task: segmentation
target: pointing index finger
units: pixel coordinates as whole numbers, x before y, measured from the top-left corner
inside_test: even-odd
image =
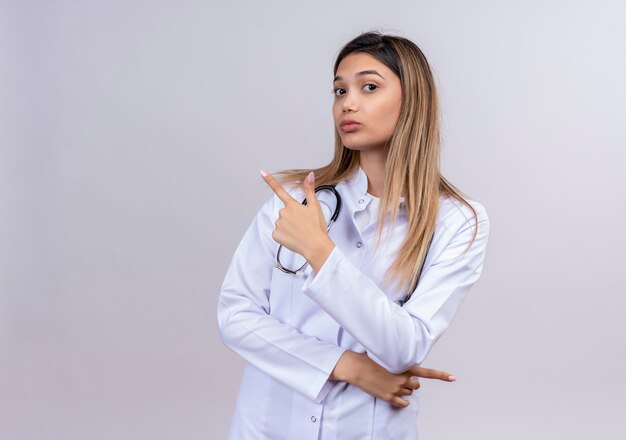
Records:
[[[274,178],[272,175],[260,169],[260,173],[263,179],[273,191],[285,205],[296,201]]]
[[[423,367],[419,366],[415,366],[411,368],[412,372],[419,377],[433,379],[437,379],[450,382],[456,380],[454,376],[449,373],[442,371]]]

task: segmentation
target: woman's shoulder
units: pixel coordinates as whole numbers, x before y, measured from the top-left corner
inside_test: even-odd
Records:
[[[483,204],[473,199],[465,197],[464,201],[468,203],[472,208],[458,199],[448,194],[441,194],[439,200],[439,208],[438,221],[450,227],[455,227],[459,228],[465,226],[473,226],[476,222],[472,209],[474,210],[479,223],[488,223],[489,219],[486,208]]]

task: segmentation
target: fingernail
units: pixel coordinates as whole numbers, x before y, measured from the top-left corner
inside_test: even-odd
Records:
[[[456,381],[457,379],[455,376],[451,375],[450,375],[448,379],[450,380],[448,381]]]
[[[314,179],[314,174],[312,170],[307,176],[307,178],[306,178],[308,183],[313,183]]]
[[[264,177],[268,175],[267,174],[264,170],[260,170],[260,174]]]

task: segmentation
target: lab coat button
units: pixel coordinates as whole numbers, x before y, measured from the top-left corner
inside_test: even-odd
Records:
[[[311,421],[315,423],[316,421],[317,420],[315,416],[311,416]]]
[[[358,248],[362,247],[362,242],[357,242],[356,245]]]
[[[364,203],[364,199],[359,199],[358,202],[360,204]]]

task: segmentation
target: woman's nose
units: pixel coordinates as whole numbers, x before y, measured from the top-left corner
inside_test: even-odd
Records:
[[[342,102],[341,107],[344,113],[350,110],[352,111],[356,110],[356,105],[353,94],[347,93]]]
[[[353,111],[356,109],[356,105],[353,99],[349,97],[346,97],[343,102],[342,105],[342,109],[344,113],[350,110]]]

